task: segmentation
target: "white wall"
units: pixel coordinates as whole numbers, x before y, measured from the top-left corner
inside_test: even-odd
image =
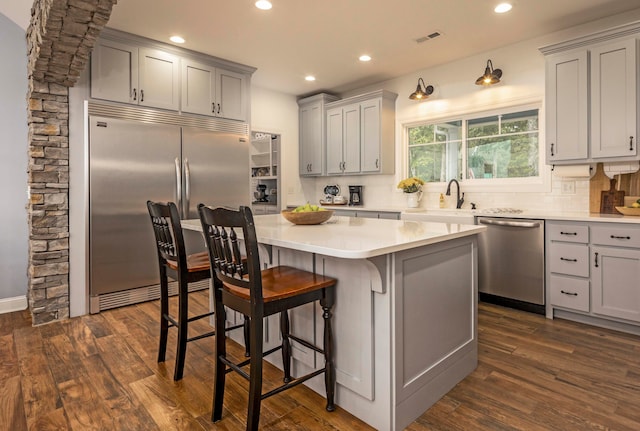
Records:
[[[549,35],[486,52],[454,62],[423,70],[374,85],[358,89],[341,96],[346,97],[382,88],[397,93],[396,110],[396,175],[345,176],[320,178],[316,180],[314,192],[305,194],[304,198],[294,203],[320,200],[325,184],[338,184],[346,195],[348,184],[363,184],[364,206],[405,208],[404,196],[395,186],[406,175],[404,124],[490,110],[510,106],[533,103],[540,105],[540,145],[544,147],[544,57],[539,51],[539,47],[588,34],[640,19],[640,9],[633,12],[607,18]],[[479,208],[500,207],[514,207],[526,209],[589,211],[589,179],[577,180],[573,179],[561,180],[550,176],[550,167],[540,163],[543,182],[535,190],[487,191],[474,187],[462,186],[466,203],[475,202]],[[488,58],[492,60],[494,67],[503,69],[503,79],[499,85],[487,88],[474,85],[475,79],[482,74]],[[435,93],[426,101],[418,102],[408,99],[408,95],[414,91],[419,77],[435,87]],[[439,204],[439,196],[446,188],[444,184],[437,184],[427,187],[420,206],[427,208],[436,208]],[[563,194],[561,188],[563,181],[575,183],[575,193]],[[446,207],[455,207],[455,198],[448,198]]]
[[[27,50],[24,30],[0,12],[0,56],[3,60],[0,83],[0,128],[2,132],[0,140],[0,183],[2,187],[3,208],[0,214],[0,312],[26,308],[27,278],[27,260],[28,232],[26,207],[27,201],[27,158],[28,138],[26,97],[27,91]]]

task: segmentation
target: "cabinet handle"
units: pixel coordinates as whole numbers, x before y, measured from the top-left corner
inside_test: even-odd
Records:
[[[632,151],[633,151],[633,136],[630,136],[630,146],[629,150]]]
[[[212,103],[212,113],[216,114],[215,113],[215,103]]]
[[[576,236],[577,234],[577,232],[565,232],[561,231],[560,234],[563,235]]]
[[[552,156],[556,155],[554,153],[554,143],[551,143],[550,148],[551,156]]]
[[[219,102],[218,105],[217,114],[220,114],[221,110],[221,106]]]
[[[598,252],[596,252],[594,253],[595,257],[595,266],[597,269],[598,265]]]
[[[140,91],[140,102],[143,102],[144,100],[144,93],[142,89]]]
[[[376,159],[375,164],[376,169],[379,169],[379,159]]]
[[[578,296],[578,294],[573,292],[569,292],[562,290],[561,289],[561,293],[566,295],[573,296]]]
[[[632,238],[629,236],[620,236],[610,235],[610,238],[613,239],[620,239],[629,240]]]
[[[560,260],[570,262],[577,262],[577,259],[572,259],[561,257],[560,256]]]
[[[133,90],[133,100],[136,101],[137,99],[137,92],[135,88]]]

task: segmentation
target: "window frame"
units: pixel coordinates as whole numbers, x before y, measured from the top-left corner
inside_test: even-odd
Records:
[[[415,127],[459,120],[463,120],[461,149],[464,167],[467,163],[467,122],[470,120],[531,110],[538,110],[538,168],[539,175],[535,177],[509,178],[481,178],[471,179],[467,178],[460,180],[460,184],[464,191],[479,192],[547,192],[551,190],[551,168],[545,164],[545,135],[544,114],[541,101],[519,105],[510,105],[487,110],[451,114],[402,123],[403,143],[403,155],[402,178],[409,176],[409,129]],[[446,186],[447,182],[428,182],[423,187],[424,192],[442,192]]]

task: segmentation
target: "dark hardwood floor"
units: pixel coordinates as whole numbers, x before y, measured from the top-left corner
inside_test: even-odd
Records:
[[[150,302],[33,328],[27,311],[0,315],[0,430],[14,431],[27,430],[244,430],[248,385],[234,374],[229,375],[223,420],[215,424],[210,422],[213,360],[213,343],[210,338],[189,344],[184,379],[178,383],[172,382],[175,334],[170,337],[167,363],[156,364],[159,303]],[[479,317],[479,367],[407,428],[413,431],[442,430],[640,430],[640,337],[561,320],[548,320],[541,316],[481,303]],[[364,430],[372,429],[341,409],[331,413],[325,412],[323,399],[308,388],[299,387],[263,401],[261,424],[264,430]],[[265,366],[267,385],[277,383],[279,372],[271,366]],[[194,302],[203,310],[208,306],[207,292],[199,292]],[[244,351],[232,343],[230,347],[239,357]]]

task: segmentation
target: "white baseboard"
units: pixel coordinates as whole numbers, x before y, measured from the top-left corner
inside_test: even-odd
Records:
[[[25,310],[28,306],[28,304],[26,296],[19,296],[15,297],[7,298],[0,299],[0,314],[2,314],[17,311]]]

